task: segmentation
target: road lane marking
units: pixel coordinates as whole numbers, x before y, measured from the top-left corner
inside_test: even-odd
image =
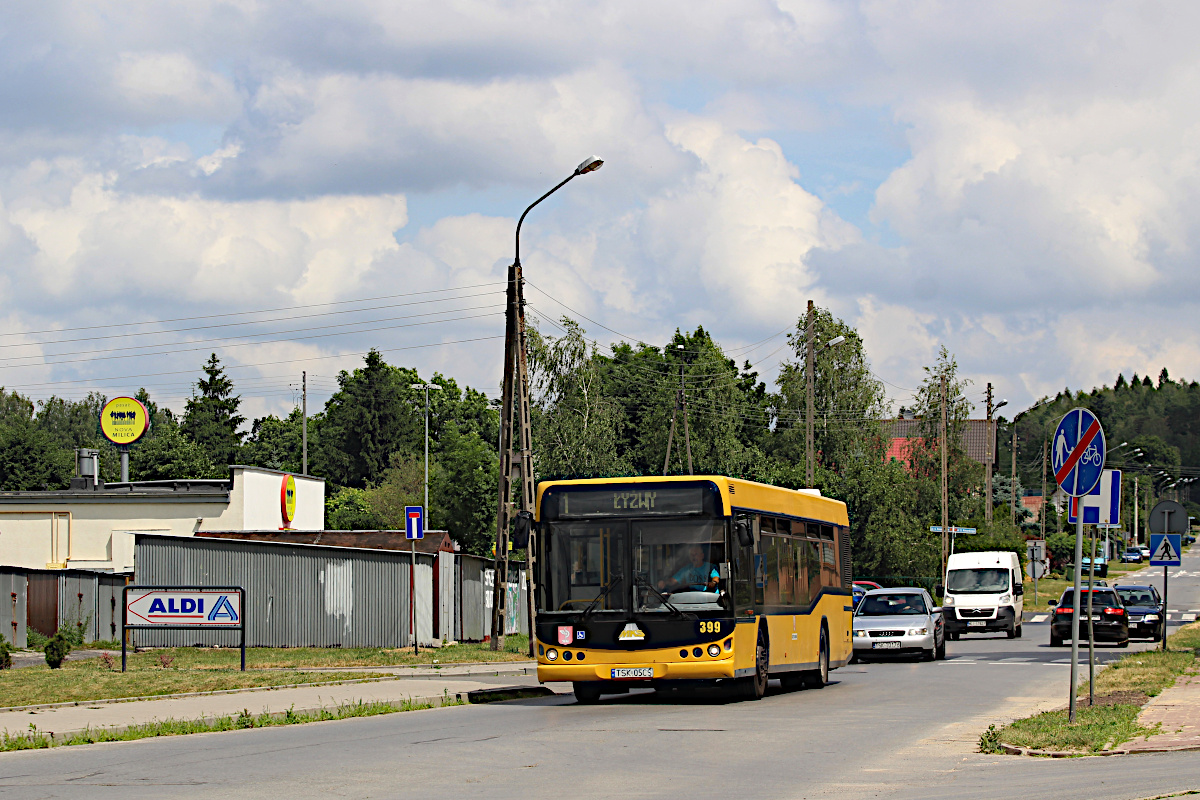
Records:
[[[1049,614],[1040,614],[1034,616],[1029,622],[1036,623],[1040,623],[1044,622],[1049,618]]]
[[[1182,621],[1189,622],[1195,621],[1197,617],[1197,613],[1185,613],[1181,615]]]

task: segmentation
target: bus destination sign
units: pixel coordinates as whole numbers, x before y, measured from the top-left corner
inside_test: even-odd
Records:
[[[573,491],[565,491],[557,494],[560,500],[559,516],[566,517],[599,516],[630,516],[703,513],[705,490],[699,487],[669,487],[661,488],[648,486],[644,488],[633,488]]]

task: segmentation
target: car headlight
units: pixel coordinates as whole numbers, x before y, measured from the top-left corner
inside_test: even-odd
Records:
[[[857,629],[853,631],[854,637],[859,638],[867,637],[868,635],[867,630]]]
[[[951,596],[944,597],[942,605],[945,606],[955,606],[955,597]]]
[[[1159,615],[1155,614],[1149,614],[1144,616],[1143,620],[1147,622],[1159,621]]]
[[[558,651],[553,648],[546,651],[546,657],[549,661],[553,661],[557,660],[558,656]]]
[[[924,635],[928,634],[928,627],[922,627],[920,628],[915,628],[909,629],[908,633],[915,636],[920,635]]]

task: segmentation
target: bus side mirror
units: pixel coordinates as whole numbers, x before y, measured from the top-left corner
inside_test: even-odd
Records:
[[[748,521],[742,520],[735,523],[735,525],[739,544],[745,548],[752,547],[754,542],[752,532]]]
[[[533,514],[529,511],[520,511],[516,516],[514,528],[511,538],[511,545],[513,550],[523,550],[528,548],[529,540],[533,525]]]

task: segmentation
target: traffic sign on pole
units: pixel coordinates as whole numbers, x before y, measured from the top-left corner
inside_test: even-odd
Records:
[[[1087,495],[1069,500],[1068,521],[1072,524],[1076,523],[1077,509],[1083,505],[1083,523],[1107,527],[1120,527],[1121,483],[1121,470],[1104,470],[1100,480]]]
[[[423,539],[423,508],[419,506],[406,506],[405,510],[406,524],[406,539],[415,540]]]
[[[1150,541],[1151,558],[1149,562],[1151,566],[1181,566],[1181,534],[1151,534]]]
[[[1086,408],[1076,408],[1067,413],[1058,424],[1052,443],[1052,461],[1056,482],[1068,496],[1078,497],[1089,494],[1100,480],[1105,460],[1106,448],[1102,426],[1094,414]]]
[[[977,533],[977,528],[967,527],[948,526],[944,530],[942,526],[930,526],[929,531],[936,533],[944,532],[958,534],[956,533],[973,534]]]

